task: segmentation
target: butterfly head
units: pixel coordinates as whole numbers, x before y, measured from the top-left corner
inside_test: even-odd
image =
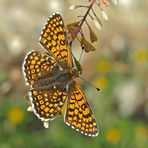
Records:
[[[80,72],[76,69],[72,69],[72,74],[71,72],[72,77],[78,78],[80,76]]]

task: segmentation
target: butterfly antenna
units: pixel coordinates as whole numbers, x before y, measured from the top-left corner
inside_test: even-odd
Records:
[[[81,77],[79,77],[79,78],[87,83],[93,87],[98,91],[100,91],[100,89],[88,81]]]

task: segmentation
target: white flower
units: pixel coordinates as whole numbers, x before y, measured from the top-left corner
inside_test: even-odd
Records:
[[[115,88],[115,92],[117,99],[117,100],[119,107],[119,111],[125,116],[129,116],[135,113],[136,111],[139,107],[143,101],[142,99],[138,99],[140,98],[139,87],[139,82],[135,81],[129,81],[122,84],[118,85],[116,89]]]

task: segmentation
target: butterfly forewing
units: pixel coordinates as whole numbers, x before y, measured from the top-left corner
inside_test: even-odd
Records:
[[[68,98],[67,109],[65,119],[66,123],[73,128],[74,128],[78,131],[82,131],[80,132],[88,136],[96,136],[98,135],[98,131],[96,121],[92,111],[89,104],[88,103],[84,94],[80,87],[80,85],[74,80],[73,79],[73,83],[70,84],[68,94]]]
[[[43,121],[50,120],[54,119],[56,116],[61,110],[63,106],[67,96],[66,89],[62,88],[64,89],[59,90],[49,89],[42,89],[44,90],[38,89],[32,89],[30,93],[30,99],[33,110],[33,111],[38,117],[40,119]]]
[[[32,87],[35,82],[35,81],[45,78],[49,76],[55,75],[59,70],[59,67],[53,58],[52,59],[49,55],[43,54],[38,51],[32,51],[28,53],[25,58],[23,65],[23,70],[24,76],[26,79],[27,84],[28,84]]]
[[[49,52],[64,69],[68,67],[69,68],[71,69],[72,67],[71,57],[67,39],[64,24],[64,22],[60,14],[56,13],[49,18],[47,23],[41,34],[41,36],[39,40],[40,44]]]

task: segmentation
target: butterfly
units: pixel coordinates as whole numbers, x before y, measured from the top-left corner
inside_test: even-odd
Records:
[[[49,19],[42,32],[39,41],[40,43],[46,50],[43,52],[33,50],[29,52],[26,56],[22,67],[24,76],[26,81],[26,84],[30,86],[30,90],[29,95],[30,105],[28,109],[29,111],[33,111],[36,116],[44,123],[44,127],[48,129],[48,122],[54,119],[61,112],[66,104],[66,108],[64,116],[64,122],[68,125],[85,135],[90,136],[98,136],[98,130],[95,118],[93,113],[88,102],[84,93],[79,84],[76,80],[80,75],[80,71],[74,67],[72,60],[72,55],[67,37],[63,19],[60,14],[54,13]]]

